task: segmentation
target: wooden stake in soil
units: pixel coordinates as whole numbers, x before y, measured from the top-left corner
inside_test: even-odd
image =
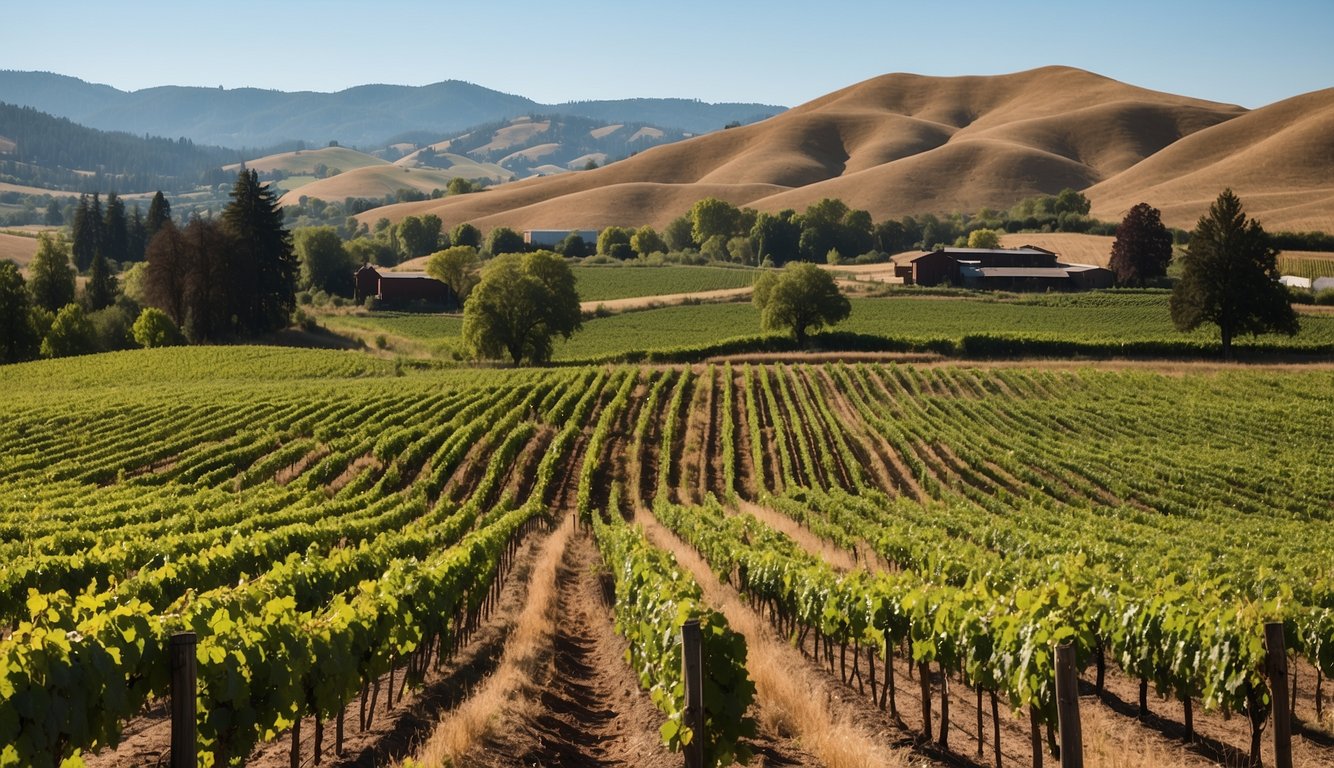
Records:
[[[196,656],[197,636],[192,632],[172,634],[169,647],[171,724],[170,761],[171,768],[196,768],[197,762],[196,719],[197,695],[196,691],[197,679]]]
[[[706,738],[703,698],[703,668],[702,635],[698,619],[691,618],[682,625],[682,655],[685,683],[686,707],[683,716],[684,724],[692,730],[691,742],[683,748],[685,768],[704,768],[704,746]]]
[[[1272,694],[1271,699],[1274,727],[1273,732],[1274,738],[1275,764],[1277,768],[1292,768],[1291,733],[1291,721],[1288,707],[1287,676],[1288,671],[1283,626],[1282,622],[1270,622],[1265,625],[1266,648],[1267,652],[1266,665]]]
[[[1078,671],[1076,663],[1074,646],[1067,641],[1056,648],[1056,687],[1060,736],[1060,758],[1062,768],[1082,768],[1082,738],[1078,702]]]

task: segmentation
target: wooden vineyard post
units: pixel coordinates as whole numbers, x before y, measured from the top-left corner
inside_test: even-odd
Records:
[[[1074,646],[1067,641],[1056,648],[1056,688],[1060,737],[1060,763],[1063,768],[1082,768],[1082,737],[1078,703],[1079,685]]]
[[[194,632],[184,632],[171,635],[169,647],[171,731],[170,744],[170,768],[197,768],[196,718],[196,687],[197,683],[196,654],[197,638]]]
[[[1282,622],[1270,622],[1265,624],[1266,656],[1266,669],[1271,689],[1271,702],[1274,726],[1273,731],[1276,768],[1292,768],[1291,733],[1290,712],[1288,708],[1287,681],[1288,669],[1284,636],[1284,627]]]
[[[685,686],[686,706],[683,719],[684,725],[692,730],[691,742],[683,748],[685,768],[704,768],[704,746],[706,738],[703,698],[703,669],[702,636],[698,618],[691,618],[682,625],[682,655]]]

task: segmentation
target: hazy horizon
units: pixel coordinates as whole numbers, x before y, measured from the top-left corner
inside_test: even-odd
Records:
[[[647,97],[700,99],[709,102],[758,102],[791,107],[868,78],[896,71],[936,76],[1005,74],[1050,65],[1076,67],[1141,87],[1253,108],[1334,85],[1334,50],[1327,38],[1334,29],[1334,4],[1315,0],[1289,0],[1260,7],[1244,2],[1124,3],[1057,7],[1025,1],[1003,7],[971,1],[925,6],[836,0],[817,7],[788,2],[707,3],[696,0],[649,7],[581,1],[557,5],[516,0],[498,17],[489,5],[450,8],[415,0],[374,8],[372,21],[363,5],[342,0],[273,4],[239,0],[222,12],[187,4],[162,13],[126,14],[121,7],[75,0],[61,8],[59,33],[13,35],[0,59],[2,69],[48,71],[130,91],[165,85],[329,92],[370,84],[417,86],[457,79],[545,103]],[[12,30],[45,29],[58,20],[37,4],[19,4],[6,11]]]

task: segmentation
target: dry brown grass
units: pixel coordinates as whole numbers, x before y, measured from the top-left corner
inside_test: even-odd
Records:
[[[28,237],[0,232],[0,260],[10,260],[15,262],[21,269],[27,266],[36,254],[38,247],[38,240],[34,237]]]
[[[337,147],[326,147],[310,150],[305,150],[275,154],[247,161],[246,168],[262,173],[282,170],[294,175],[312,173],[317,166],[322,164],[330,168],[338,168],[344,171],[348,171],[361,167],[388,165],[386,161],[349,148]],[[224,166],[224,170],[235,171],[241,168],[239,164]]]
[[[1024,196],[1070,187],[1083,188],[1116,177],[1165,147],[1245,114],[1243,108],[1144,90],[1076,69],[1050,67],[1003,76],[936,78],[895,73],[859,83],[759,123],[655,148],[595,171],[504,186],[481,195],[378,210],[368,216],[391,218],[432,211],[447,221],[472,221],[483,227],[547,228],[664,224],[702,197],[713,196],[764,210],[801,209],[823,197],[838,197],[878,218],[914,213],[1008,207]]]
[[[539,668],[548,656],[557,616],[557,572],[574,529],[573,517],[566,516],[559,527],[544,543],[533,568],[526,602],[495,670],[472,696],[438,722],[431,735],[418,751],[415,759],[427,768],[456,764],[460,757],[477,748],[489,733],[500,726],[499,716],[505,709],[523,705],[533,686]]]
[[[1231,187],[1245,203],[1248,211],[1270,230],[1334,230],[1334,180],[1331,176],[1330,136],[1334,134],[1334,88],[1298,96],[1245,114],[1228,122],[1184,138],[1124,172],[1087,190],[1096,217],[1117,221],[1133,204],[1144,201],[1161,208],[1165,224],[1190,228],[1223,188]]]
[[[1062,262],[1107,266],[1115,237],[1072,233],[1017,233],[1000,235],[1002,247],[1010,248],[1031,245],[1057,252]]]

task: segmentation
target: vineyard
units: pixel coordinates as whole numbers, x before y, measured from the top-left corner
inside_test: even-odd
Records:
[[[165,765],[169,638],[196,633],[199,765],[680,764],[674,751],[690,744],[678,638],[684,621],[697,618],[704,636],[707,763],[1028,766],[1056,760],[1055,644],[1073,642],[1083,681],[1084,736],[1092,765],[1273,765],[1264,624],[1284,623],[1297,766],[1334,763],[1334,714],[1326,679],[1334,673],[1334,375],[1327,370],[1144,371],[900,364],[613,366],[524,371],[414,370],[360,355],[241,348],[168,350],[11,366],[0,373],[7,394],[0,426],[0,628],[0,766]],[[523,615],[554,618],[520,665]],[[480,712],[472,739],[442,747],[468,712]],[[489,704],[511,667],[521,679]]]

